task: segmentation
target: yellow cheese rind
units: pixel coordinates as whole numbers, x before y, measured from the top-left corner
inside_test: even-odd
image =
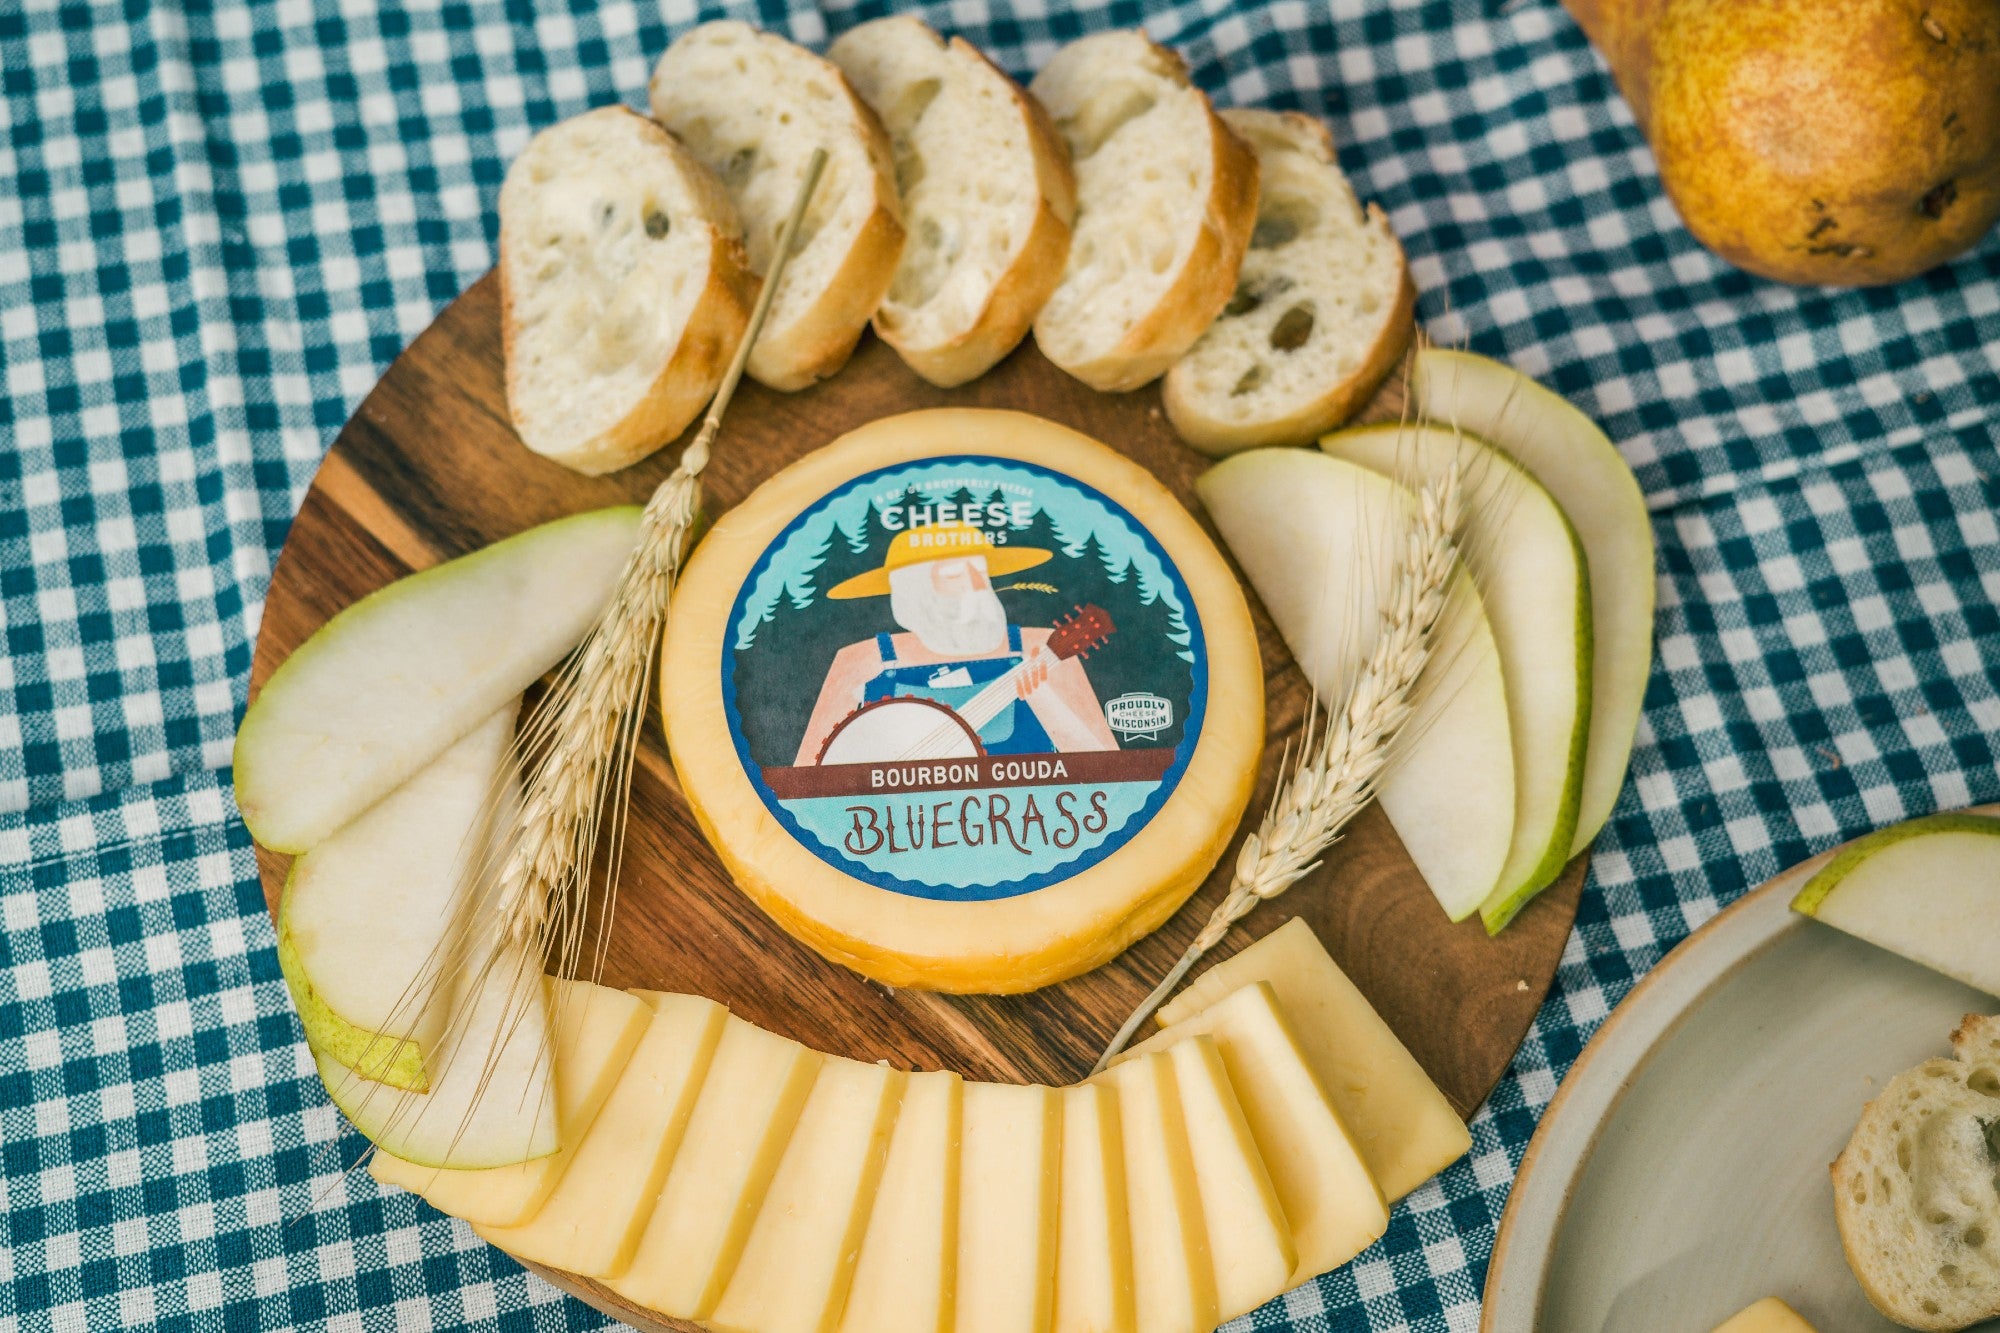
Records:
[[[476,1233],[513,1256],[600,1280],[625,1273],[662,1189],[724,1027],[728,1012],[716,1002],[696,996],[637,991],[652,1015],[621,1075],[555,1189],[534,1216],[516,1227],[475,1226]]]
[[[1304,920],[1295,919],[1201,974],[1159,1012],[1159,1023],[1168,1029],[1253,982],[1269,982],[1281,1011],[1386,1199],[1393,1204],[1469,1150],[1470,1132],[1426,1073],[1332,958]]]
[[[829,1057],[821,1068],[722,1297],[704,1323],[719,1333],[828,1333],[842,1314],[862,1233],[874,1196],[906,1075],[885,1066]]]
[[[557,1124],[562,1147],[549,1156],[507,1166],[478,1169],[453,1169],[422,1166],[377,1150],[368,1167],[377,1181],[415,1191],[441,1211],[477,1224],[512,1226],[533,1216],[561,1180],[642,1033],[649,1015],[646,1005],[625,993],[578,980],[548,979],[548,1003],[555,1018],[553,1065]]]
[[[1814,1329],[1786,1303],[1777,1297],[1767,1297],[1742,1311],[1717,1328],[1713,1333],[1815,1333]]]
[[[1098,1078],[1116,1088],[1123,1137],[1137,1327],[1148,1333],[1207,1333],[1220,1321],[1205,1223],[1172,1065],[1166,1053],[1154,1053],[1123,1062]]]
[[[957,1255],[963,1085],[956,1072],[937,1071],[909,1075],[857,1259],[840,1328],[842,1333],[952,1333]]]
[[[675,1318],[700,1319],[712,1311],[730,1277],[824,1057],[733,1017],[728,1018],[681,1144],[628,1270],[605,1285],[635,1303]]]
[[[660,674],[670,752],[697,819],[739,885],[784,928],[831,959],[888,985],[955,992],[1012,993],[1044,987],[1098,966],[1162,924],[1193,892],[1227,847],[1251,793],[1264,738],[1263,681],[1255,634],[1242,590],[1218,551],[1187,510],[1145,469],[1086,436],[1024,413],[944,408],[882,419],[841,438],[774,476],[715,524],[691,557],[677,589]],[[1201,621],[1208,658],[1208,708],[1188,768],[1161,809],[1114,854],[1067,880],[1016,897],[983,902],[940,901],[898,895],[837,871],[800,843],[773,818],[744,773],[719,695],[727,622],[740,587],[772,539],[802,510],[855,475],[913,459],[974,453],[1040,464],[1106,494],[1146,527],[1175,563]]]
[[[1110,1083],[1087,1083],[1063,1089],[1063,1137],[1055,1297],[1052,1327],[1055,1333],[1136,1333],[1123,1143],[1116,1089]]]
[[[1226,1321],[1257,1308],[1287,1290],[1299,1260],[1282,1206],[1213,1038],[1199,1035],[1174,1045],[1168,1053],[1174,1072],[1208,1239],[1219,1319]]]
[[[1387,1227],[1388,1211],[1383,1197],[1278,1008],[1270,984],[1258,982],[1120,1055],[1119,1062],[1162,1057],[1177,1043],[1202,1034],[1213,1037],[1284,1210],[1298,1257],[1294,1285],[1347,1262],[1379,1237]]]
[[[963,1090],[961,1158],[954,1333],[1046,1333],[1051,1319],[1057,1246],[1062,1101],[1059,1091],[1047,1087],[967,1083]]]

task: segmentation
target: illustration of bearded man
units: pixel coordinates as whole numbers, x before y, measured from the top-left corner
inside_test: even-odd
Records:
[[[883,566],[837,584],[825,596],[839,600],[888,595],[890,617],[899,628],[841,648],[829,668],[798,752],[797,765],[817,765],[837,729],[862,709],[893,699],[925,701],[951,717],[929,727],[956,726],[960,735],[968,732],[989,755],[1111,750],[1118,748],[1081,660],[1042,652],[1052,630],[1011,625],[992,580],[1051,560],[1047,550],[997,545],[989,533],[966,524],[946,523],[899,532],[892,540]],[[883,734],[877,753],[845,753],[838,762],[885,761],[924,755],[908,735]]]

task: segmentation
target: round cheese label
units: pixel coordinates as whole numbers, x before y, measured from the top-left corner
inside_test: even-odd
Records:
[[[723,709],[738,757],[767,810],[805,847],[830,866],[883,889],[930,900],[983,901],[1024,895],[1071,877],[1117,852],[1157,815],[1184,775],[1201,733],[1209,690],[1208,650],[1194,600],[1168,552],[1122,505],[1082,482],[1033,462],[981,455],[936,455],[856,475],[803,510],[762,549],[729,614],[721,664]]]

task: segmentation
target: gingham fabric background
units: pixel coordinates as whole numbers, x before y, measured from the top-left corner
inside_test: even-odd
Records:
[[[409,1197],[339,1176],[358,1148],[318,1088],[277,968],[248,841],[231,807],[226,767],[269,568],[323,447],[395,353],[491,262],[503,165],[535,129],[598,103],[641,100],[651,60],[696,14],[621,0],[436,0],[373,13],[355,0],[14,2],[0,7],[0,626],[0,1185],[0,1329],[593,1327],[602,1323]],[[1471,1330],[1497,1219],[1539,1111],[1597,1023],[1664,951],[1746,887],[1839,838],[1909,814],[2000,797],[1991,737],[2000,731],[2000,458],[2000,237],[1948,268],[1890,291],[1835,293],[1783,289],[1731,272],[1680,232],[1605,68],[1553,1],[1195,0],[1163,6],[952,0],[922,11],[1024,74],[1069,36],[1144,20],[1222,101],[1304,108],[1330,118],[1358,188],[1387,207],[1410,250],[1427,327],[1549,379],[1608,426],[1646,485],[1660,542],[1659,656],[1629,787],[1603,839],[1553,996],[1476,1129],[1473,1154],[1398,1208],[1389,1235],[1359,1261],[1251,1317],[1255,1328]],[[747,15],[811,44],[879,9],[772,4]]]

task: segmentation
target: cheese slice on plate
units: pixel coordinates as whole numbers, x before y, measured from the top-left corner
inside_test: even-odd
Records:
[[[1260,981],[1118,1056],[1120,1062],[1164,1056],[1174,1045],[1199,1034],[1213,1037],[1281,1202],[1299,1259],[1294,1284],[1349,1261],[1382,1234],[1389,1220],[1385,1201],[1279,1010],[1269,984]]]
[[[1814,1333],[1813,1328],[1787,1304],[1777,1297],[1768,1297],[1745,1309],[1717,1328],[1713,1333]]]
[[[606,1285],[633,1302],[674,1318],[701,1319],[712,1311],[737,1264],[750,1229],[825,1057],[732,1016],[727,1021],[680,1146],[629,1269]]]
[[[1116,1089],[1109,1083],[1086,1083],[1064,1089],[1059,1233],[1053,1323],[1054,1333],[1135,1333],[1135,1319],[1123,1144]]]
[[[1024,992],[1094,969],[1164,922],[1196,888],[1229,843],[1252,790],[1263,741],[1263,677],[1245,596],[1220,553],[1180,502],[1147,470],[1088,437],[1021,412],[939,408],[876,420],[784,468],[718,521],[690,558],[674,597],[674,630],[663,648],[661,687],[671,752],[684,792],[735,881],[782,927],[830,959],[891,986],[958,992]]]
[[[1470,1149],[1470,1133],[1436,1086],[1302,920],[1296,918],[1201,974],[1159,1012],[1159,1023],[1170,1028],[1255,981],[1270,983],[1277,1004],[1386,1199],[1393,1204]]]
[[[1163,1052],[1133,1058],[1097,1077],[1116,1089],[1123,1141],[1137,1327],[1149,1333],[1207,1333],[1220,1321],[1205,1224],[1171,1060]]]
[[[616,1277],[626,1271],[674,1159],[728,1015],[721,1005],[699,996],[636,991],[652,1015],[619,1078],[549,1198],[532,1218],[512,1228],[474,1224],[477,1234],[516,1257],[597,1279]]]
[[[1057,1244],[1062,1099],[1058,1090],[1045,1087],[972,1083],[964,1085],[954,1323],[955,1333],[1044,1333],[1051,1318]]]
[[[908,1078],[856,1262],[840,1333],[952,1333],[957,1252],[963,1082],[951,1070],[912,1074]]]
[[[721,1333],[827,1333],[840,1318],[907,1074],[883,1066],[829,1056],[821,1068],[719,1304],[703,1323]]]
[[[421,1166],[378,1150],[368,1168],[377,1181],[415,1191],[441,1211],[480,1225],[514,1226],[532,1217],[559,1183],[642,1034],[650,1014],[645,1004],[627,993],[582,981],[551,980],[549,1002],[555,1016],[554,1067],[557,1125],[563,1147],[550,1156],[507,1166],[478,1169],[446,1169]]]
[[[1206,1229],[1220,1319],[1226,1321],[1258,1307],[1286,1290],[1297,1267],[1297,1253],[1276,1190],[1256,1145],[1214,1039],[1198,1035],[1178,1043],[1168,1053],[1174,1072]]]

